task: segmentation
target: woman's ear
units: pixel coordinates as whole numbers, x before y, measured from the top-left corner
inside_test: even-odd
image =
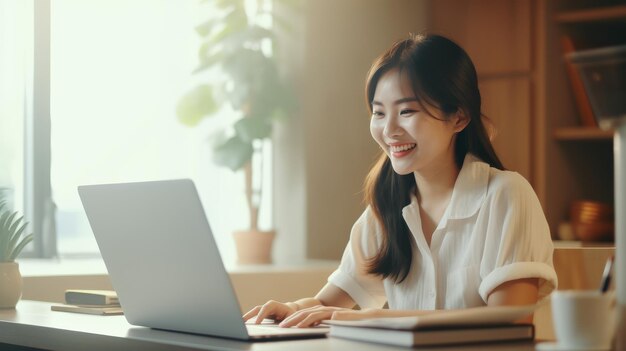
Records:
[[[455,133],[459,133],[469,124],[470,120],[470,119],[466,114],[464,110],[460,109],[458,109],[454,114],[453,118],[452,119],[454,131]]]

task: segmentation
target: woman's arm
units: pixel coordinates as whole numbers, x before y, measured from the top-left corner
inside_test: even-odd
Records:
[[[279,325],[283,327],[309,327],[319,324],[321,321],[330,319],[353,320],[368,318],[416,316],[437,312],[435,311],[405,310],[373,309],[352,310],[356,304],[352,298],[346,292],[332,284],[329,283],[313,298],[295,301],[300,309],[286,318]]]
[[[344,320],[355,320],[369,318],[396,317],[418,316],[440,312],[436,310],[402,310],[374,309],[354,310],[343,308],[333,307],[329,307],[322,305],[317,305],[303,309],[287,318],[281,324],[281,326],[288,327],[292,326],[305,327],[315,325],[322,321],[327,319]],[[516,280],[504,283],[495,289],[489,296],[487,302],[488,306],[525,305],[536,304],[538,297],[538,280],[534,278]],[[531,315],[517,322],[521,323],[532,323],[533,319]],[[323,298],[321,291],[316,298]],[[340,289],[333,286],[334,289]],[[328,291],[332,291],[331,287]]]
[[[314,298],[319,301],[319,305],[340,307],[352,309],[356,304],[349,294],[340,288],[331,283],[327,283]]]
[[[488,306],[500,306],[531,305],[537,303],[538,297],[538,280],[534,278],[516,280],[504,283],[494,290],[489,296],[487,302]],[[339,311],[332,315],[332,319],[353,320],[367,318],[396,317],[416,316],[437,313],[437,310],[399,310],[377,309],[354,311]],[[518,322],[525,323],[532,323],[533,316],[531,315]]]
[[[529,305],[536,304],[538,300],[538,279],[534,278],[530,278],[526,279],[520,279],[506,282],[497,287],[491,294],[489,294],[487,302],[488,306],[519,305]],[[529,316],[519,321],[521,323],[533,323],[533,315],[529,315]]]

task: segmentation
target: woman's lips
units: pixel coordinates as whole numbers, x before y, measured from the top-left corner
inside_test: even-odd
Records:
[[[389,145],[389,149],[392,156],[398,158],[403,157],[409,154],[416,148],[416,144],[414,143],[406,143],[404,144],[397,144]]]

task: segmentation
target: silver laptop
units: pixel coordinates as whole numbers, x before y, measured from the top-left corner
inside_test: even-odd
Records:
[[[246,340],[282,338],[321,337],[328,332],[328,328],[280,328],[274,325],[248,325],[243,322],[242,313],[230,280],[222,261],[195,186],[190,179],[146,182],[79,186],[78,191],[95,237],[126,318],[130,324],[168,330]]]

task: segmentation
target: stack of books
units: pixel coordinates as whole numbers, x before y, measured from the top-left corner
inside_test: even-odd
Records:
[[[382,318],[351,321],[331,320],[323,322],[330,325],[330,337],[336,337],[367,342],[413,347],[418,346],[428,346],[474,344],[510,341],[532,341],[534,337],[534,326],[530,324],[517,324],[516,321],[532,313],[537,305],[530,306],[515,306],[481,307],[459,310],[439,311],[433,314],[428,314],[421,316],[407,317]]]
[[[50,308],[54,311],[71,312],[98,315],[122,315],[123,313],[116,292],[109,290],[66,290],[65,295],[65,304],[61,305],[54,305]]]
[[[561,45],[565,60],[565,66],[567,74],[569,78],[571,90],[573,94],[579,114],[581,127],[598,128],[598,123],[580,73],[572,61],[572,54],[576,54],[576,49],[573,38],[568,35],[563,35],[561,38]]]

